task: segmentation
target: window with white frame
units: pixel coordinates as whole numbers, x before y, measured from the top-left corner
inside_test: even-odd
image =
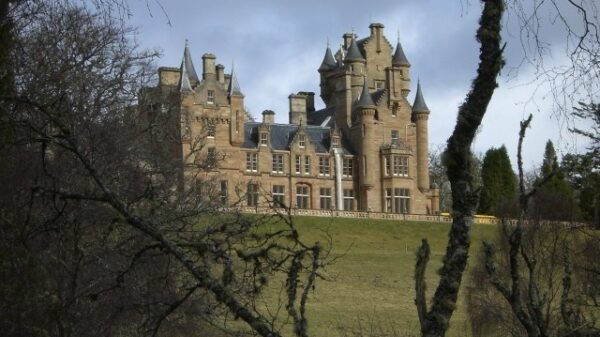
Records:
[[[246,154],[246,171],[249,172],[258,172],[258,153],[253,152],[249,152],[247,153]]]
[[[207,137],[212,138],[214,138],[216,133],[216,127],[214,123],[215,122],[208,122],[206,129]]]
[[[332,201],[331,188],[320,188],[320,208],[323,209],[332,209]]]
[[[304,148],[306,145],[306,136],[304,134],[300,134],[298,137],[298,145],[300,148]]]
[[[302,166],[301,159],[302,159],[300,155],[296,155],[295,158],[295,173],[297,174],[301,174],[301,170]]]
[[[329,176],[330,174],[330,159],[329,157],[319,156],[319,176]]]
[[[310,160],[310,156],[305,156],[304,159],[304,175],[310,175],[310,171],[311,165]]]
[[[284,207],[285,205],[285,189],[284,185],[273,185],[272,187],[272,191],[273,205],[276,207]]]
[[[344,189],[343,192],[343,204],[344,210],[354,210],[355,197],[354,196],[354,190],[352,189]]]
[[[301,184],[296,186],[296,207],[306,209],[310,207],[310,187],[307,185]]]
[[[397,130],[391,130],[391,144],[399,144],[399,131]]]
[[[207,90],[207,103],[210,104],[214,104],[214,90]]]
[[[353,159],[351,158],[343,158],[343,168],[342,173],[343,177],[352,177],[353,173]]]
[[[260,145],[263,146],[267,146],[268,144],[268,133],[266,132],[261,132],[260,135]]]
[[[272,159],[272,172],[280,174],[284,173],[284,169],[283,154],[273,154]]]
[[[387,156],[384,157],[384,162],[385,170],[384,172],[385,176],[390,176],[391,174],[391,157]]]
[[[391,213],[393,212],[392,203],[393,194],[392,193],[393,190],[390,188],[386,188],[385,191],[385,212]]]
[[[331,146],[332,148],[336,148],[339,147],[339,139],[336,135],[336,137],[332,137],[331,142]]]
[[[247,186],[247,196],[246,194],[247,201],[247,205],[255,207],[258,206],[259,189],[259,185],[258,184],[253,182],[249,182]]]
[[[408,176],[408,157],[406,156],[393,156],[393,175],[396,176],[400,176],[404,177]]]
[[[409,189],[403,188],[395,188],[394,191],[394,212],[397,213],[402,213],[404,214],[409,213],[410,199],[410,193]]]

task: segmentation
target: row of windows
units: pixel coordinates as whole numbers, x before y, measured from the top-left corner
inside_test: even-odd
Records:
[[[310,156],[295,155],[295,174],[300,175],[311,175],[311,160]],[[318,156],[318,172],[319,176],[330,176],[331,172],[330,157]],[[272,173],[282,174],[285,173],[284,168],[284,154],[272,154]],[[254,152],[248,152],[246,155],[246,172],[258,172],[258,153]],[[353,160],[350,158],[343,158],[343,166],[342,173],[344,177],[352,177],[353,173]]]
[[[385,211],[391,213],[404,213],[402,214],[410,213],[410,190],[405,188],[385,188]]]
[[[268,146],[268,133],[266,132],[261,132],[259,136],[259,145],[262,146]],[[305,148],[306,146],[306,136],[301,134],[302,135],[298,135],[298,144],[299,148]],[[339,147],[339,137],[335,137],[331,139],[331,147]]]
[[[302,184],[296,185],[296,197],[294,207],[305,209],[311,208],[311,199],[310,186]],[[327,187],[319,189],[319,205],[320,209],[335,209],[332,194],[332,188]],[[274,205],[278,207],[286,207],[285,190],[285,185],[272,185],[272,200]],[[248,206],[254,207],[258,206],[259,196],[259,184],[250,181],[247,186],[247,194],[246,198]],[[354,210],[355,205],[354,192],[352,189],[343,189],[343,204],[344,210]]]

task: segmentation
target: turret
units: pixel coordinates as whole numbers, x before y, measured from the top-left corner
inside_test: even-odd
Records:
[[[407,97],[410,90],[410,64],[402,48],[399,37],[392,60],[391,76],[392,77],[390,82],[392,86],[391,91],[396,98]]]
[[[320,74],[321,73],[331,70],[336,69],[338,66],[336,61],[334,58],[330,48],[328,44],[322,63],[318,70]]]
[[[374,118],[376,110],[376,106],[372,99],[368,89],[367,79],[365,75],[363,83],[363,87],[360,98],[356,104],[355,110],[356,112],[356,120],[355,131],[353,137],[354,141],[358,140],[358,147],[360,158],[360,173],[359,182],[366,196],[367,191],[371,189],[375,186],[375,179],[379,176],[374,172],[369,171],[375,169],[375,165],[369,165],[369,163],[375,163],[378,159],[378,153],[371,148],[374,143],[373,137],[375,132],[374,127]],[[368,197],[363,200],[374,200]]]
[[[230,104],[230,141],[233,146],[240,146],[243,144],[244,134],[244,119],[245,115],[244,110],[244,96],[241,91],[233,66],[232,67],[228,91],[228,96]]]
[[[419,81],[417,86],[417,90],[414,103],[412,109],[412,121],[416,124],[417,140],[417,174],[418,188],[424,193],[428,191],[430,187],[429,180],[428,153],[428,119],[430,111],[425,103]]]
[[[189,49],[187,39],[186,42],[182,62],[180,68],[180,76],[178,85],[180,92],[191,92],[195,86],[199,83],[199,79],[194,67]]]

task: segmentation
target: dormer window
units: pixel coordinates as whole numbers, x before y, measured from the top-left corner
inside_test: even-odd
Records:
[[[299,135],[299,136],[298,140],[299,139],[298,143],[300,148],[304,148],[306,145],[306,136],[304,135]]]
[[[261,132],[260,135],[260,146],[267,146],[268,144],[268,133],[264,132]]]
[[[207,103],[210,104],[214,104],[214,90],[208,90],[207,93]]]

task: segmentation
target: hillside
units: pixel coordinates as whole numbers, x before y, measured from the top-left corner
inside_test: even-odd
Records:
[[[412,335],[418,333],[418,323],[414,303],[414,284],[413,275],[415,252],[423,237],[428,238],[432,251],[432,258],[428,271],[428,295],[432,295],[437,279],[436,271],[441,264],[441,260],[445,249],[449,224],[438,223],[404,222],[384,220],[335,218],[296,217],[296,224],[307,242],[317,241],[324,242],[324,230],[333,237],[333,254],[341,257],[326,269],[330,281],[322,281],[318,283],[308,306],[310,331],[313,336],[336,336],[353,336],[359,330],[365,331],[373,329],[379,335],[386,335],[395,331],[399,336]],[[491,238],[497,233],[495,225],[476,225],[473,230],[470,264],[474,261],[475,254],[480,251],[481,241],[485,238]],[[453,318],[448,336],[465,336],[469,329],[466,323],[466,312],[463,300],[459,300],[458,309]],[[463,282],[462,291],[468,286]]]

